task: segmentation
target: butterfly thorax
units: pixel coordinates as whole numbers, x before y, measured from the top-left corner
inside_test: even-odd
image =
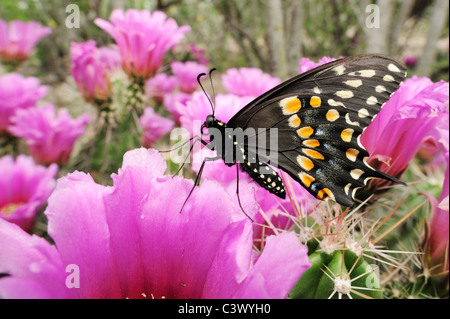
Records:
[[[210,149],[216,151],[217,155],[214,159],[222,159],[227,166],[232,166],[238,164],[242,170],[249,174],[251,178],[267,190],[272,193],[284,199],[286,195],[284,186],[281,178],[276,171],[263,160],[254,149],[248,139],[249,132],[246,132],[239,128],[234,129],[230,127],[225,123],[218,120],[212,115],[209,114],[202,126],[201,133],[209,137],[209,142],[206,146]],[[204,132],[204,128],[208,128],[208,132]]]
[[[237,144],[233,144],[233,137],[225,123],[219,120],[212,115],[208,115],[206,119],[201,128],[202,135],[209,136],[209,142],[206,146],[210,149],[216,151],[217,155],[217,159],[223,159],[226,165],[231,166],[235,165],[239,160],[235,155],[236,145]],[[205,128],[209,129],[205,132]]]

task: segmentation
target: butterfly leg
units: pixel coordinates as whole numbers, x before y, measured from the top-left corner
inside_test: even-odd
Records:
[[[197,175],[193,186],[190,191],[181,208],[179,213],[181,213],[184,208],[184,207],[188,200],[194,190],[196,186],[199,186],[201,178],[205,164],[208,161],[212,161],[216,159],[212,158],[205,158],[202,163],[200,167],[199,171]],[[201,140],[199,140],[203,143],[205,141]]]
[[[204,142],[199,136],[195,136],[189,140],[185,143],[182,144],[183,147],[187,142],[194,140],[190,148],[188,153],[183,161],[182,165],[181,165],[177,171],[172,177],[172,178],[178,174],[184,166],[194,147],[196,142],[201,141],[202,143]]]
[[[255,222],[254,221],[245,211],[241,203],[239,192],[239,165],[236,164],[237,182],[236,189],[236,193],[239,205],[242,211],[251,221],[251,222]]]
[[[204,160],[201,165],[199,172],[195,180],[194,184],[184,202],[181,208],[179,213],[181,214],[187,202],[195,188],[195,187],[199,185],[199,183],[204,167],[206,160]]]

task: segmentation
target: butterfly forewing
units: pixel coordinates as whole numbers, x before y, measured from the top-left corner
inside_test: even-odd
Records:
[[[360,142],[361,135],[405,77],[405,68],[394,60],[383,56],[365,55],[343,59],[324,65],[285,82],[253,101],[228,122],[228,127],[252,128],[259,134],[269,134],[270,129],[277,129],[278,134],[277,157],[278,167],[302,184],[310,193],[320,199],[332,198],[342,205],[348,206],[352,205],[355,191],[365,185],[370,178],[383,178],[398,182],[397,180],[370,167],[366,162],[369,155]],[[249,145],[245,145],[248,152],[259,153]]]

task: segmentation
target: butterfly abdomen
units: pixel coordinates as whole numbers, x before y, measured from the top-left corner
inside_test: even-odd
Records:
[[[247,172],[253,180],[254,180],[261,186],[270,192],[274,194],[283,199],[285,199],[286,193],[284,185],[282,180],[278,173],[271,167],[265,163],[259,161],[258,157],[252,154],[245,156],[245,160],[239,164],[243,171]]]

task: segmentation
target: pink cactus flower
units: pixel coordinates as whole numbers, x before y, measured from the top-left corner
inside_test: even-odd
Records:
[[[157,73],[153,78],[148,79],[145,85],[145,90],[146,94],[152,97],[155,101],[159,103],[164,101],[164,97],[174,91],[178,84],[178,79],[174,76],[170,76],[164,73]]]
[[[191,100],[192,96],[192,94],[177,91],[170,94],[166,94],[164,97],[163,103],[165,108],[170,112],[173,118],[177,124],[180,124],[180,119],[186,106],[187,102]]]
[[[139,120],[140,124],[143,130],[143,145],[148,148],[154,145],[161,137],[170,132],[173,128],[175,123],[170,119],[164,117],[155,112],[152,107],[146,107],[143,114]]]
[[[17,73],[10,73],[8,74],[0,75],[0,135],[6,132],[7,128],[11,123],[11,117],[15,114],[17,110],[29,108],[35,106],[37,102],[47,94],[47,87],[41,85],[38,79],[34,77],[28,77],[26,78]]]
[[[428,232],[426,232],[427,238],[425,238],[425,261],[429,271],[433,274],[440,275],[446,275],[448,279],[449,263],[449,181],[449,154],[448,151],[445,155],[447,164],[442,191],[438,201],[433,196],[426,194],[430,201],[432,209]]]
[[[95,41],[92,40],[82,43],[71,42],[71,71],[80,92],[86,101],[101,103],[107,101],[110,96],[111,81],[110,80],[111,73],[120,68],[121,64],[121,59],[120,55],[116,50],[106,47],[98,48]]]
[[[222,81],[223,85],[228,92],[242,97],[247,96],[251,96],[255,97],[260,95],[271,89],[280,83],[280,79],[265,73],[261,70],[257,68],[241,68],[239,69],[233,68],[227,70],[225,74],[222,75]]]
[[[201,125],[206,119],[207,115],[212,114],[212,111],[210,103],[208,99],[203,92],[196,91],[192,94],[192,98],[183,105],[178,104],[179,112],[181,115],[180,120],[181,126],[188,130],[192,134],[199,134]],[[223,122],[227,122],[241,109],[253,99],[251,96],[240,97],[232,94],[217,94],[215,101],[215,108],[216,112],[215,116]]]
[[[178,80],[178,84],[180,91],[187,93],[193,93],[196,89],[198,87],[197,76],[202,73],[208,73],[208,68],[204,65],[196,62],[190,61],[186,62],[174,61],[170,63],[172,72]]]
[[[20,155],[14,160],[13,156],[8,155],[0,158],[0,218],[16,224],[26,231],[30,230],[37,212],[43,206],[53,190],[56,183],[55,179],[58,169],[57,165],[53,164],[47,167],[36,165],[31,157]]]
[[[0,59],[7,62],[18,63],[27,59],[32,53],[37,43],[44,37],[52,33],[52,29],[50,27],[46,27],[35,21],[25,22],[17,20],[11,21],[8,23],[0,19]]]
[[[198,47],[198,46],[194,44],[190,44],[189,46],[189,50],[194,56],[198,62],[198,63],[206,65],[209,61],[207,57],[206,56],[206,49]]]
[[[85,126],[90,122],[90,118],[86,113],[75,119],[70,115],[67,109],[60,109],[57,114],[54,105],[49,104],[41,107],[35,107],[24,110],[18,110],[12,120],[12,124],[9,128],[10,133],[18,137],[24,138],[27,144],[29,151],[37,163],[45,165],[52,163],[56,163],[62,167],[67,163],[75,142],[78,137],[84,133]]]
[[[404,62],[406,66],[411,67],[411,68],[415,66],[417,62],[417,58],[413,56],[406,56],[404,57],[403,58],[403,62]]]
[[[110,22],[99,18],[95,19],[95,23],[102,29],[111,35],[119,47],[120,52],[122,56],[122,65],[127,74],[133,77],[145,80],[155,75],[162,63],[165,54],[181,41],[186,33],[190,30],[190,26],[178,26],[175,20],[167,17],[165,13],[158,11],[151,13],[149,11],[132,9],[125,11],[121,9],[115,9],[110,16]]]
[[[314,62],[308,58],[301,58],[299,64],[299,70],[298,68],[299,73],[303,73],[321,65],[337,60],[335,58],[324,56],[316,63],[317,62]]]
[[[49,220],[48,231],[56,245],[52,245],[40,237],[30,236],[11,223],[0,220],[0,272],[10,275],[0,278],[0,295],[5,298],[234,298],[285,298],[298,279],[310,266],[306,248],[292,231],[268,237],[261,253],[252,252],[252,228],[249,219],[243,215],[233,194],[229,193],[218,183],[207,181],[195,190],[181,213],[180,209],[194,182],[175,176],[163,176],[167,164],[158,152],[141,148],[126,153],[122,167],[117,174],[113,174],[113,186],[104,186],[95,183],[91,176],[80,172],[73,173],[60,179],[45,212]],[[248,196],[245,205],[253,215],[257,208]]]
[[[361,142],[371,155],[369,162],[372,166],[392,176],[399,178],[406,170],[410,161],[417,153],[425,141],[433,140],[442,153],[448,152],[449,126],[448,118],[449,114],[449,87],[448,82],[441,81],[434,84],[430,79],[414,77],[406,80],[394,94],[362,135]],[[372,184],[380,186],[387,182],[375,179]]]

